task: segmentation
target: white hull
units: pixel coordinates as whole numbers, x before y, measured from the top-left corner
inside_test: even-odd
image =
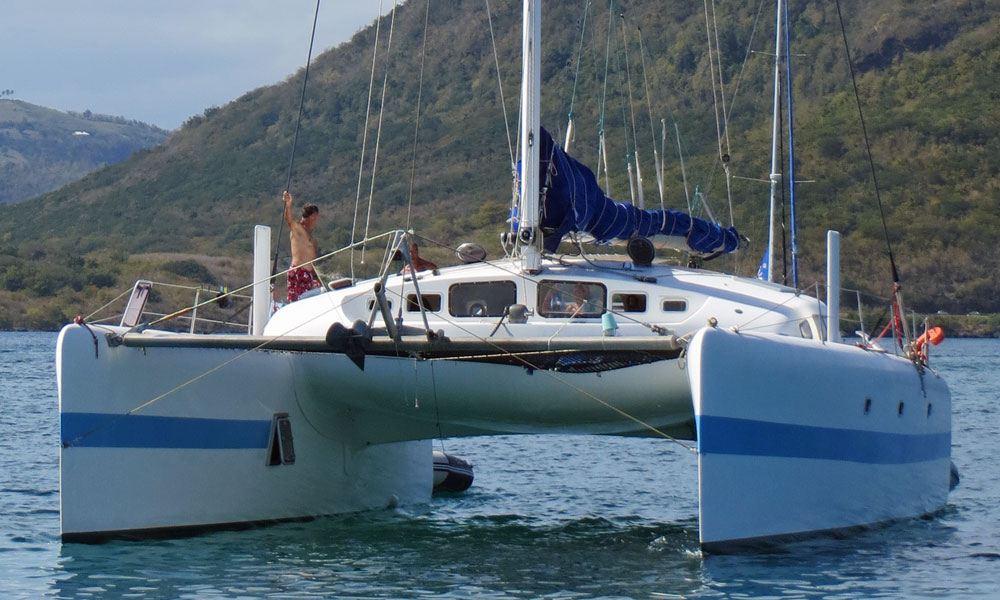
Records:
[[[854,527],[931,513],[945,505],[949,489],[950,468],[951,398],[943,379],[926,369],[922,375],[909,360],[844,344],[806,342],[784,336],[739,334],[708,328],[695,336],[689,349],[689,365],[699,438],[700,510],[701,541],[707,549],[723,549],[801,534]]]
[[[421,294],[439,295],[439,310],[428,314],[430,335],[413,335],[421,313],[405,310],[407,334],[391,340],[384,329],[350,333],[374,303],[371,281],[288,305],[273,316],[261,336],[195,335],[69,324],[60,334],[57,360],[62,424],[62,538],[70,540],[231,526],[242,523],[305,518],[429,501],[433,479],[431,438],[468,435],[560,433],[667,436],[700,441],[701,542],[710,549],[791,535],[857,526],[931,512],[946,502],[950,472],[950,397],[943,381],[900,357],[819,340],[822,305],[785,288],[685,269],[649,269],[646,281],[605,276],[606,298],[621,294],[643,295],[650,324],[624,316],[615,336],[604,337],[600,318],[561,319],[540,314],[541,293],[532,281],[508,282],[510,276],[486,265],[457,267],[422,281]],[[459,282],[498,282],[516,291],[508,300],[539,309],[519,322],[465,314],[450,302]],[[295,461],[275,461],[279,422],[291,428]],[[412,283],[397,277],[388,280],[389,297],[399,303]],[[724,331],[745,322],[773,333],[752,335]],[[550,276],[587,278],[587,271],[561,265]],[[676,298],[684,298],[685,312],[670,311]],[[687,333],[695,336],[681,355]],[[707,320],[720,328],[698,329]]]
[[[366,356],[363,370],[344,354],[182,346],[183,341],[206,336],[144,334],[177,345],[172,347],[108,345],[106,332],[125,333],[123,328],[93,327],[98,343],[86,327],[69,324],[60,334],[57,351],[62,432],[61,477],[63,539],[95,539],[127,533],[171,532],[263,521],[295,519],[429,501],[432,487],[432,437],[504,433],[571,433],[652,435],[652,431],[624,413],[678,437],[694,437],[688,378],[673,359],[597,373],[562,373],[501,364],[379,356]],[[288,415],[294,443],[295,464],[268,465],[275,415]]]
[[[100,327],[95,327],[98,353],[89,330],[72,324],[61,331],[57,353],[62,431],[61,474],[61,523],[64,540],[87,539],[130,532],[175,531],[241,523],[309,517],[427,501],[432,485],[431,445],[424,440],[365,447],[312,428],[299,407],[303,391],[293,377],[290,356],[276,352],[252,352],[131,414],[124,414],[243,352],[217,349],[183,350],[108,347]],[[295,463],[267,466],[273,415],[287,414],[292,425]]]

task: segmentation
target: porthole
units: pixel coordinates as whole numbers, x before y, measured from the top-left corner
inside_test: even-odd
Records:
[[[613,293],[611,300],[612,310],[619,312],[645,312],[647,307],[647,300],[645,294],[637,293]]]
[[[663,312],[684,312],[687,308],[686,300],[680,299],[663,299],[661,306]]]
[[[442,298],[440,294],[421,294],[421,298],[424,309],[431,312],[437,312],[441,310]],[[420,312],[420,304],[418,303],[416,294],[411,293],[407,295],[406,302],[407,311],[412,312]]]
[[[369,298],[367,302],[367,308],[368,310],[372,310],[375,306],[376,301],[375,298]],[[393,304],[392,300],[388,300],[389,309],[391,310],[393,305]]]

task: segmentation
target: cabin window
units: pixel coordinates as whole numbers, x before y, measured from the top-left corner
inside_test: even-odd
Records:
[[[663,299],[661,306],[663,312],[683,312],[687,310],[687,304],[685,299]]]
[[[462,283],[452,285],[449,289],[449,311],[452,316],[461,317],[498,317],[503,315],[509,305],[516,303],[516,284],[511,281],[492,281],[488,282]]]
[[[372,310],[376,305],[376,300],[373,296],[367,300],[367,309]],[[388,304],[391,311],[393,304],[392,299],[387,299]]]
[[[611,298],[611,306],[613,311],[618,312],[645,312],[647,307],[647,299],[645,294],[637,293],[614,293]]]
[[[437,312],[441,310],[442,298],[440,294],[421,294],[421,300],[426,311]],[[407,295],[406,304],[406,310],[410,312],[419,312],[420,308],[416,294],[411,293]]]
[[[538,314],[544,317],[566,318],[571,317],[600,317],[605,311],[606,286],[599,283],[576,281],[564,281],[542,280],[538,286]]]

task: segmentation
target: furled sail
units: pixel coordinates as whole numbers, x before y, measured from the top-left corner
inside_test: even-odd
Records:
[[[564,152],[543,127],[540,132],[540,180],[542,188],[542,210],[541,227],[545,233],[544,246],[547,251],[555,252],[563,236],[570,232],[583,232],[592,236],[597,243],[605,243],[615,239],[627,240],[635,236],[642,236],[671,247],[703,255],[731,252],[741,247],[741,237],[733,227],[725,228],[681,211],[666,209],[643,210],[629,203],[615,201],[604,193],[590,169]]]

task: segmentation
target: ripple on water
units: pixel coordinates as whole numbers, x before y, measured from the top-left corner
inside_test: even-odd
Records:
[[[932,358],[950,384],[954,399],[954,459],[963,476],[947,507],[932,519],[915,519],[845,537],[809,540],[768,551],[736,556],[702,555],[698,546],[697,457],[670,443],[646,439],[511,436],[446,440],[447,450],[474,463],[477,481],[466,494],[435,496],[428,505],[173,540],[110,543],[94,546],[58,543],[58,412],[53,361],[55,334],[0,334],[0,407],[0,532],[0,598],[120,598],[383,597],[580,598],[603,597],[708,598],[943,598],[1000,597],[1000,587],[991,575],[1000,559],[1000,517],[995,508],[1000,492],[1000,474],[995,467],[1000,441],[993,416],[1000,394],[1000,341],[949,340]]]

